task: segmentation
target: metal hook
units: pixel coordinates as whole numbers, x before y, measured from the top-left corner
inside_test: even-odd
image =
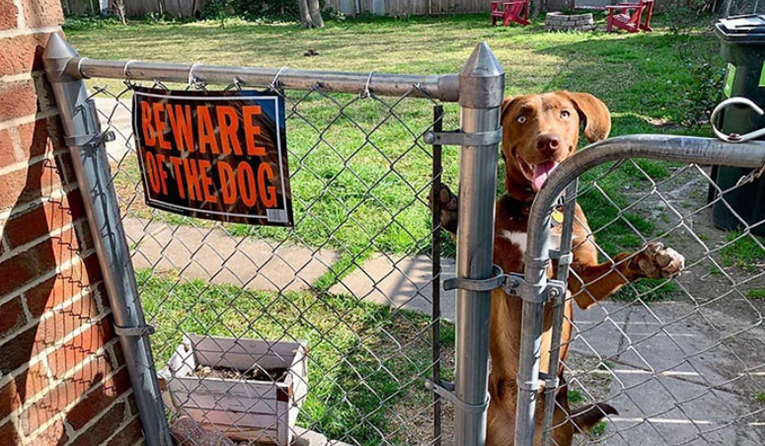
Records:
[[[714,133],[720,140],[731,143],[739,143],[758,138],[765,135],[765,127],[742,135],[734,133],[728,135],[718,130],[715,125],[715,118],[722,109],[730,105],[745,105],[761,116],[765,114],[765,112],[759,106],[749,99],[744,97],[732,97],[720,103],[713,111],[710,118],[710,122]]]

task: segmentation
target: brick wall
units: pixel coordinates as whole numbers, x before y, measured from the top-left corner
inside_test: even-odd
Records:
[[[60,125],[53,97],[42,70],[41,54],[48,36],[59,31],[63,18],[59,0],[0,0],[0,445],[130,445],[142,442],[140,426],[128,377],[119,345],[112,331],[112,319],[81,200],[67,151],[62,143]]]

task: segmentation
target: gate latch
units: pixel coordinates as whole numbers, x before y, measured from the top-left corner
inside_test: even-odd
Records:
[[[459,406],[464,412],[471,413],[478,413],[483,412],[488,408],[490,397],[487,392],[487,397],[484,403],[478,404],[469,404],[457,397],[454,392],[456,386],[451,382],[441,381],[437,383],[430,379],[425,380],[425,386],[427,389],[432,391],[456,406]]]
[[[475,291],[490,291],[502,287],[507,294],[518,297],[526,301],[533,303],[543,303],[562,295],[566,292],[566,285],[563,281],[549,279],[543,284],[532,284],[525,280],[523,274],[517,273],[507,273],[506,275],[498,265],[493,265],[493,274],[491,278],[485,279],[474,279],[456,278],[445,280],[443,286],[445,290],[460,289]]]
[[[484,146],[498,144],[502,139],[502,126],[494,131],[484,132],[466,133],[459,130],[452,131],[436,132],[428,131],[423,134],[423,141],[428,144],[433,145],[471,146]]]

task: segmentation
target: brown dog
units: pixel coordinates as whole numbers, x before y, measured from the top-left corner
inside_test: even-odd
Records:
[[[593,142],[607,138],[611,124],[609,112],[605,104],[590,94],[561,91],[539,95],[529,95],[506,99],[502,111],[503,138],[502,153],[506,163],[506,194],[497,202],[494,245],[494,261],[506,272],[522,272],[529,211],[534,197],[554,169],[575,151],[579,141],[580,125],[584,124],[584,135],[588,141]],[[677,274],[684,267],[684,258],[675,251],[658,243],[651,244],[636,253],[623,253],[616,256],[613,262],[598,263],[597,249],[583,212],[577,203],[572,245],[573,261],[567,287],[573,299],[568,299],[565,311],[566,317],[562,332],[561,360],[565,359],[571,334],[574,300],[581,309],[589,308],[627,283],[644,277],[667,278]],[[490,330],[490,350],[492,365],[489,381],[491,401],[488,411],[487,446],[506,446],[514,444],[515,405],[517,396],[516,379],[518,368],[521,328],[522,301],[497,288],[492,295]],[[605,414],[617,413],[615,409],[606,404],[588,406],[571,413],[564,389],[557,393],[553,427],[553,443],[562,446],[571,445],[574,432],[586,431],[599,422]],[[457,233],[457,197],[444,186],[437,196],[442,205],[442,224],[447,231]],[[552,322],[552,305],[545,309],[540,372],[549,373]],[[544,394],[540,391],[536,420],[539,433],[543,417]],[[551,247],[556,249],[560,239],[560,226],[551,231]],[[557,267],[554,261],[549,272],[550,278]],[[562,365],[555,373],[563,380]],[[541,436],[537,434],[535,444],[540,442]]]

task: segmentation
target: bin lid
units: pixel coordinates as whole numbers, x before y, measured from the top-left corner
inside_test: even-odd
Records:
[[[720,38],[727,41],[745,44],[749,43],[758,44],[765,43],[765,15],[759,14],[735,16],[719,20],[716,25],[716,30]]]

